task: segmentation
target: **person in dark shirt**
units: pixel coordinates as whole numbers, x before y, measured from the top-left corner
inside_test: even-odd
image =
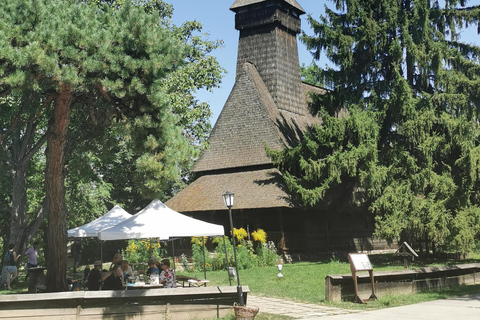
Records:
[[[159,264],[158,258],[154,257],[156,256],[151,256],[147,263],[149,267],[146,273],[147,277],[150,277],[152,273],[155,274],[159,274],[160,272],[159,267],[158,267],[160,263]]]
[[[113,268],[116,268],[117,265],[121,265],[123,260],[123,257],[121,253],[116,253],[113,258],[112,263],[110,269],[110,271],[113,271]]]
[[[86,278],[87,282],[87,286],[89,291],[95,291],[100,290],[102,280],[101,271],[102,264],[101,261],[95,261],[94,266],[94,267],[89,273]]]
[[[123,272],[120,266],[115,266],[110,276],[107,277],[104,282],[103,286],[103,290],[120,290],[124,289],[123,283],[122,278],[123,280]]]
[[[113,258],[112,263],[110,267],[109,272],[104,275],[102,279],[103,282],[105,282],[108,277],[112,274],[113,274],[113,270],[115,269],[122,264],[123,257],[121,253],[116,253]]]

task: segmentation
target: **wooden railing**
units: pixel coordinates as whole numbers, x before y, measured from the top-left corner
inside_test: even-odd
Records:
[[[232,310],[232,306],[237,300],[237,288],[232,286],[225,287],[202,287],[190,288],[156,289],[125,290],[117,291],[74,291],[54,293],[0,295],[0,319],[35,319],[44,318],[49,320],[64,319],[87,319],[91,320],[110,319],[156,319],[178,320],[223,317]],[[245,304],[249,290],[248,285],[242,287]]]

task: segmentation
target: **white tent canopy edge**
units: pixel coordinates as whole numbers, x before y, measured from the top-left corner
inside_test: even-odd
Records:
[[[107,229],[116,225],[123,221],[132,217],[132,215],[116,204],[112,209],[102,216],[88,223],[78,227],[71,229],[67,230],[68,237],[81,238],[94,237],[98,237],[98,232],[103,229]]]
[[[113,240],[134,239],[157,238],[164,240],[171,238],[184,237],[209,236],[224,236],[224,226],[206,222],[186,216],[171,209],[159,200],[155,199],[146,207],[136,214],[112,227],[98,231],[98,238],[101,240]]]

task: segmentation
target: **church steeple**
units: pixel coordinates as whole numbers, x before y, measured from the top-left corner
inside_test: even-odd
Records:
[[[304,115],[305,109],[301,107],[304,103],[296,37],[300,30],[300,15],[306,13],[295,0],[238,0],[229,8],[236,13],[235,28],[240,31],[237,64],[237,76],[245,61],[252,63],[255,67],[271,95],[278,109]]]

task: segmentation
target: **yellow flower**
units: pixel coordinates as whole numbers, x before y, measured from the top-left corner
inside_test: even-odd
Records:
[[[252,235],[254,241],[258,241],[262,243],[266,243],[267,239],[267,235],[265,231],[261,229],[257,229],[256,231],[253,231],[251,235]]]
[[[248,235],[245,229],[243,228],[238,229],[234,228],[234,236],[240,241],[246,238]]]
[[[208,237],[192,237],[191,239],[191,243],[194,244],[196,244],[200,246],[203,246],[203,243],[207,241],[208,239]]]

